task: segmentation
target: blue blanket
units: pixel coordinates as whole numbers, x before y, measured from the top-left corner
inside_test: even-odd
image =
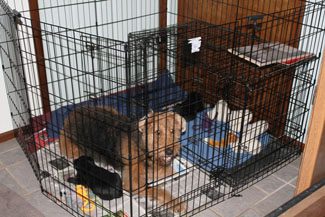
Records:
[[[138,119],[146,115],[149,108],[155,111],[159,111],[164,107],[183,100],[187,97],[187,93],[177,86],[168,72],[160,74],[155,81],[144,85],[129,89],[129,90],[101,97],[76,104],[72,104],[65,106],[63,106],[51,112],[50,119],[47,124],[47,129],[48,137],[54,139],[58,139],[60,129],[62,129],[64,120],[68,115],[72,111],[78,107],[83,106],[102,106],[104,105],[113,107],[123,115],[128,115],[132,119]],[[130,106],[128,112],[128,101]],[[129,96],[131,99],[131,103],[128,99]]]
[[[207,110],[205,110],[199,113],[198,113],[195,119],[187,122],[187,131],[182,135],[181,140],[182,147],[181,152],[181,157],[186,159],[192,163],[199,166],[209,172],[217,168],[223,167],[224,168],[231,168],[240,164],[241,164],[251,158],[253,155],[248,152],[242,152],[240,155],[229,147],[223,148],[209,146],[204,140],[204,138],[209,138],[215,141],[220,141],[226,137],[226,132],[228,132],[228,128],[227,124],[217,121],[209,119],[206,114]],[[262,145],[262,150],[269,142],[269,134],[265,133],[259,136],[259,140]]]

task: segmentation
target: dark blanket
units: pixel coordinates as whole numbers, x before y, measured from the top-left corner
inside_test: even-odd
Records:
[[[59,137],[59,132],[63,126],[63,122],[70,112],[81,106],[112,106],[120,113],[127,116],[132,119],[139,119],[145,115],[149,110],[160,111],[166,106],[179,102],[186,99],[187,93],[177,86],[168,72],[166,72],[159,75],[157,79],[149,84],[136,87],[124,91],[90,100],[76,104],[72,104],[60,107],[51,112],[49,116],[49,120],[47,123],[47,131],[49,139],[55,139]],[[131,97],[131,101],[127,100]]]

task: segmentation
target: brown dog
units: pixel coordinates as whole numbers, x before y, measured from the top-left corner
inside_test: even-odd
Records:
[[[146,117],[141,119],[138,123],[132,124],[127,117],[121,115],[115,110],[109,107],[92,107],[88,108],[78,108],[71,112],[64,122],[64,127],[60,134],[60,152],[70,159],[75,159],[82,155],[87,155],[103,161],[117,168],[121,168],[122,172],[123,188],[128,191],[141,196],[147,196],[160,204],[169,207],[172,211],[179,212],[185,211],[186,207],[185,204],[173,198],[170,193],[159,187],[146,187],[147,183],[165,178],[173,174],[171,165],[174,157],[178,155],[180,150],[180,143],[179,143],[181,132],[185,130],[186,124],[184,119],[179,115],[173,112],[151,112]]]

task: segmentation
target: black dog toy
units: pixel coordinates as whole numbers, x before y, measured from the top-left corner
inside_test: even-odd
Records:
[[[116,173],[109,172],[109,171],[95,165],[94,159],[86,156],[82,156],[73,161],[74,167],[77,171],[77,175],[74,177],[70,177],[67,181],[74,184],[80,184],[90,188],[93,192],[95,194],[104,200],[110,200],[121,197],[123,193],[122,188],[122,181],[120,175]]]

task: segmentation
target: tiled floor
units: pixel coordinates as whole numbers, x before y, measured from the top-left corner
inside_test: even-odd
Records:
[[[235,217],[239,216],[244,217],[259,217],[264,216],[274,209],[278,207],[293,197],[298,171],[300,161],[297,160],[279,171],[258,183],[242,192],[242,197],[237,197],[229,199],[198,214],[195,216],[210,217]],[[47,217],[67,217],[72,216],[41,194],[39,185],[26,158],[15,140],[10,140],[10,141],[0,144],[0,182],[20,195],[27,201]]]

